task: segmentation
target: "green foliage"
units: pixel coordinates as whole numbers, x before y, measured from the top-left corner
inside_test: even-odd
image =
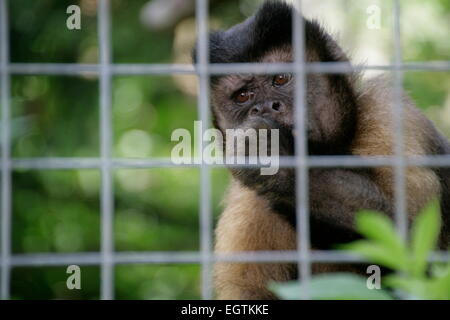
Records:
[[[408,269],[408,259],[405,245],[395,232],[395,228],[389,218],[380,213],[366,211],[360,213],[356,219],[356,229],[369,240],[360,240],[343,247],[354,252],[362,253],[366,256],[369,256],[372,261],[393,269],[404,271]]]
[[[419,277],[425,273],[429,254],[436,246],[441,227],[439,203],[438,200],[434,200],[425,208],[423,213],[414,221],[412,228],[411,251],[411,259],[410,264],[411,268],[410,273],[415,277]]]
[[[308,290],[311,299],[318,300],[389,300],[393,298],[386,292],[382,290],[371,290],[367,289],[366,280],[364,277],[347,273],[335,273],[331,274],[324,274],[313,277],[309,285]],[[289,300],[298,299],[303,288],[298,282],[291,282],[287,283],[270,284],[270,289],[277,294],[279,298]]]
[[[117,266],[115,278],[116,288],[116,299],[198,299],[200,290],[200,267],[197,265],[175,265],[123,265]]]
[[[345,251],[362,256],[371,263],[392,269],[395,273],[384,277],[382,283],[388,288],[392,289],[396,296],[404,298],[421,299],[450,299],[450,264],[428,263],[430,254],[437,244],[441,224],[440,217],[440,209],[438,200],[434,200],[425,207],[415,220],[411,228],[409,244],[397,233],[391,219],[385,215],[377,212],[365,211],[360,212],[356,218],[356,230],[366,238],[361,240],[341,246]],[[391,299],[391,294],[384,290],[368,289],[365,277],[342,273],[332,273],[313,277],[309,287],[312,299]],[[302,288],[297,281],[291,283],[271,285],[271,289],[282,299],[298,299]]]

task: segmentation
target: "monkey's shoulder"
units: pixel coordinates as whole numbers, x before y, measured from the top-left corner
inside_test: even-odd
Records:
[[[380,76],[364,82],[359,88],[356,132],[350,148],[352,155],[369,156],[386,156],[395,154],[395,138],[399,133],[393,112],[400,97],[403,135],[402,136],[404,153],[408,156],[419,156],[443,154],[449,153],[450,149],[447,139],[442,135],[431,121],[417,108],[409,97],[403,91],[397,98],[393,80],[385,76]],[[414,216],[432,197],[446,195],[449,191],[443,189],[441,181],[450,179],[448,175],[442,176],[445,172],[423,167],[408,167],[405,171],[408,209]],[[390,198],[394,198],[394,171],[392,167],[379,167],[371,169],[375,181]]]

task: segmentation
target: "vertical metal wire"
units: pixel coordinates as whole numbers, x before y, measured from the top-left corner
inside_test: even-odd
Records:
[[[10,126],[10,75],[8,71],[9,57],[8,5],[6,0],[0,0],[0,92],[1,114],[2,118],[1,125],[1,139],[2,163],[1,168],[2,172],[1,189],[1,265],[1,299],[9,299],[10,294],[11,242],[11,190],[12,186],[11,181]]]
[[[403,94],[403,82],[402,57],[401,32],[400,19],[401,12],[399,0],[394,0],[393,5],[393,20],[394,24],[393,31],[394,57],[394,70],[393,74],[394,78],[394,106],[393,110],[394,140],[394,153],[395,157],[394,176],[395,186],[394,184],[395,194],[395,219],[398,230],[403,239],[407,238],[408,223],[407,218],[406,194],[405,163],[404,155],[403,104],[402,100]]]
[[[201,161],[200,196],[200,233],[201,237],[200,244],[202,256],[201,271],[202,269],[202,283],[201,287],[203,299],[212,299],[213,294],[212,285],[211,255],[212,245],[212,234],[211,194],[210,191],[211,186],[210,175],[210,169],[205,163],[202,155],[204,147],[204,142],[200,136],[200,157]],[[199,77],[199,93],[198,110],[203,130],[207,129],[210,123],[209,102],[210,91],[209,89],[210,83],[209,70],[208,66],[209,62],[208,10],[208,0],[196,0],[196,23],[198,35],[197,65]]]
[[[114,298],[114,275],[113,252],[114,248],[113,241],[113,212],[114,208],[111,158],[112,140],[111,96],[111,69],[110,71],[111,57],[110,24],[110,4],[109,0],[98,0],[98,29],[100,60],[100,76],[99,80],[100,90],[100,134],[101,156],[101,257],[101,299],[108,300]]]
[[[305,44],[304,23],[302,15],[302,0],[295,1],[295,9],[293,15],[293,38],[295,86],[295,127],[297,132],[295,141],[297,166],[296,171],[296,205],[297,233],[297,249],[299,253],[298,271],[300,283],[302,286],[301,297],[304,299],[309,299],[309,285],[311,273],[310,251],[309,214],[309,196],[308,192],[309,188],[308,174],[307,151],[307,134],[306,125],[307,121],[306,102],[306,84],[305,61]]]

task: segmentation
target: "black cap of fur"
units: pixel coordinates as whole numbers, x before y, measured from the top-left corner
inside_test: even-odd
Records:
[[[227,30],[214,32],[210,36],[210,63],[230,63],[253,62],[272,49],[292,44],[292,13],[294,9],[292,6],[282,1],[266,1],[259,9],[256,14],[250,17],[242,23],[238,24]],[[306,47],[315,49],[321,61],[347,61],[345,56],[331,37],[323,30],[317,22],[304,19]],[[193,60],[196,61],[196,53],[194,49],[193,56]]]

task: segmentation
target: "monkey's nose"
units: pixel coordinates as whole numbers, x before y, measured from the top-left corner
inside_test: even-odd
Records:
[[[250,111],[250,115],[255,116],[259,116],[269,114],[276,114],[280,112],[282,112],[283,107],[282,103],[281,103],[277,101],[272,101],[261,104],[252,107]]]
[[[281,106],[280,102],[272,102],[272,109],[275,111],[280,111]]]

